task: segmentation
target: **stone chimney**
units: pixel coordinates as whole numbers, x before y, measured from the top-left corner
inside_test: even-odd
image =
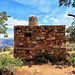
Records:
[[[38,18],[36,17],[31,16],[30,18],[29,16],[29,26],[38,26]]]

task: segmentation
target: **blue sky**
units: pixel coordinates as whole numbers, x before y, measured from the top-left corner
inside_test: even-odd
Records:
[[[72,6],[68,7],[63,6],[59,7],[59,3],[57,2],[60,0],[0,0],[0,12],[5,11],[6,11],[8,15],[12,15],[11,16],[6,23],[8,23],[8,27],[7,25],[8,29],[7,31],[8,35],[8,38],[14,38],[14,25],[28,25],[28,19],[30,16],[34,16],[38,17],[38,21],[39,25],[66,25],[66,27],[68,27],[72,24],[70,23],[73,22],[73,18],[67,15],[67,14],[71,13],[69,14],[75,14],[75,8],[71,7]],[[0,38],[3,38],[3,35],[0,34]]]

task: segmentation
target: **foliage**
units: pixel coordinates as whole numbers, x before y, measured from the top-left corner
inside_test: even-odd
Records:
[[[59,0],[59,7],[63,5],[67,7],[68,5],[68,8],[71,4],[72,7],[75,7],[75,0],[72,2],[72,0]]]
[[[50,53],[49,53],[45,55],[40,55],[36,56],[35,61],[40,63],[44,63],[55,62],[55,60],[52,54]]]
[[[75,57],[75,53],[72,53],[72,56]]]
[[[0,51],[2,51],[2,45],[0,48]]]
[[[70,26],[70,27],[66,29],[66,32],[69,34],[66,36],[66,40],[70,42],[71,43],[75,43],[75,27]]]
[[[70,58],[72,58],[67,62],[74,67],[75,67],[75,54],[74,52],[71,56],[70,54]]]
[[[5,52],[6,51],[10,51],[11,49],[7,47],[5,47],[3,51]]]
[[[66,42],[66,50],[70,51],[75,50],[75,43],[72,43]]]
[[[4,37],[8,37],[8,36],[6,32],[6,30],[9,28],[5,27],[9,24],[4,23],[9,19],[7,18],[11,16],[8,16],[6,12],[4,11],[1,13],[0,11],[0,34],[4,34]]]
[[[73,28],[70,34],[70,36],[69,41],[70,41],[75,43],[75,28]]]
[[[66,32],[69,33],[71,32],[73,28],[72,27],[71,25],[70,27],[66,29]]]
[[[2,54],[0,57],[0,63],[1,61],[0,65],[7,66],[17,66],[15,67],[20,66],[23,64],[23,61],[20,61],[22,60],[18,58],[14,59],[16,58],[11,58],[10,56],[6,54]]]
[[[0,67],[2,70],[3,66],[1,60],[0,61]]]
[[[13,48],[10,52],[10,54],[14,54],[14,50]]]

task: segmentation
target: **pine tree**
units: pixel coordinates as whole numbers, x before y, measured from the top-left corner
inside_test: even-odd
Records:
[[[69,6],[72,5],[70,6],[75,7],[75,0],[71,1],[73,0],[59,0],[59,7],[63,5],[65,6]]]
[[[70,26],[70,27],[66,29],[66,32],[69,33],[66,37],[67,41],[74,43],[75,43],[75,27]]]
[[[6,12],[4,11],[1,13],[0,11],[0,34],[4,34],[4,37],[8,37],[8,34],[6,32],[8,28],[6,26],[9,24],[4,23],[9,19],[7,18],[11,16],[8,16]]]

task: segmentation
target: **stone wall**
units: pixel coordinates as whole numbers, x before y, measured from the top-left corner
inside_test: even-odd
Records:
[[[55,58],[57,59],[61,59],[65,57],[66,50],[65,41],[65,25],[50,25],[52,26],[48,25],[50,26],[46,25],[41,25],[43,26],[32,26],[34,27],[26,26],[14,26],[14,56],[15,58],[18,57],[22,59],[34,59],[35,57],[36,56],[42,54],[52,53]]]
[[[38,18],[36,17],[31,16],[30,18],[29,16],[29,26],[38,26]]]

